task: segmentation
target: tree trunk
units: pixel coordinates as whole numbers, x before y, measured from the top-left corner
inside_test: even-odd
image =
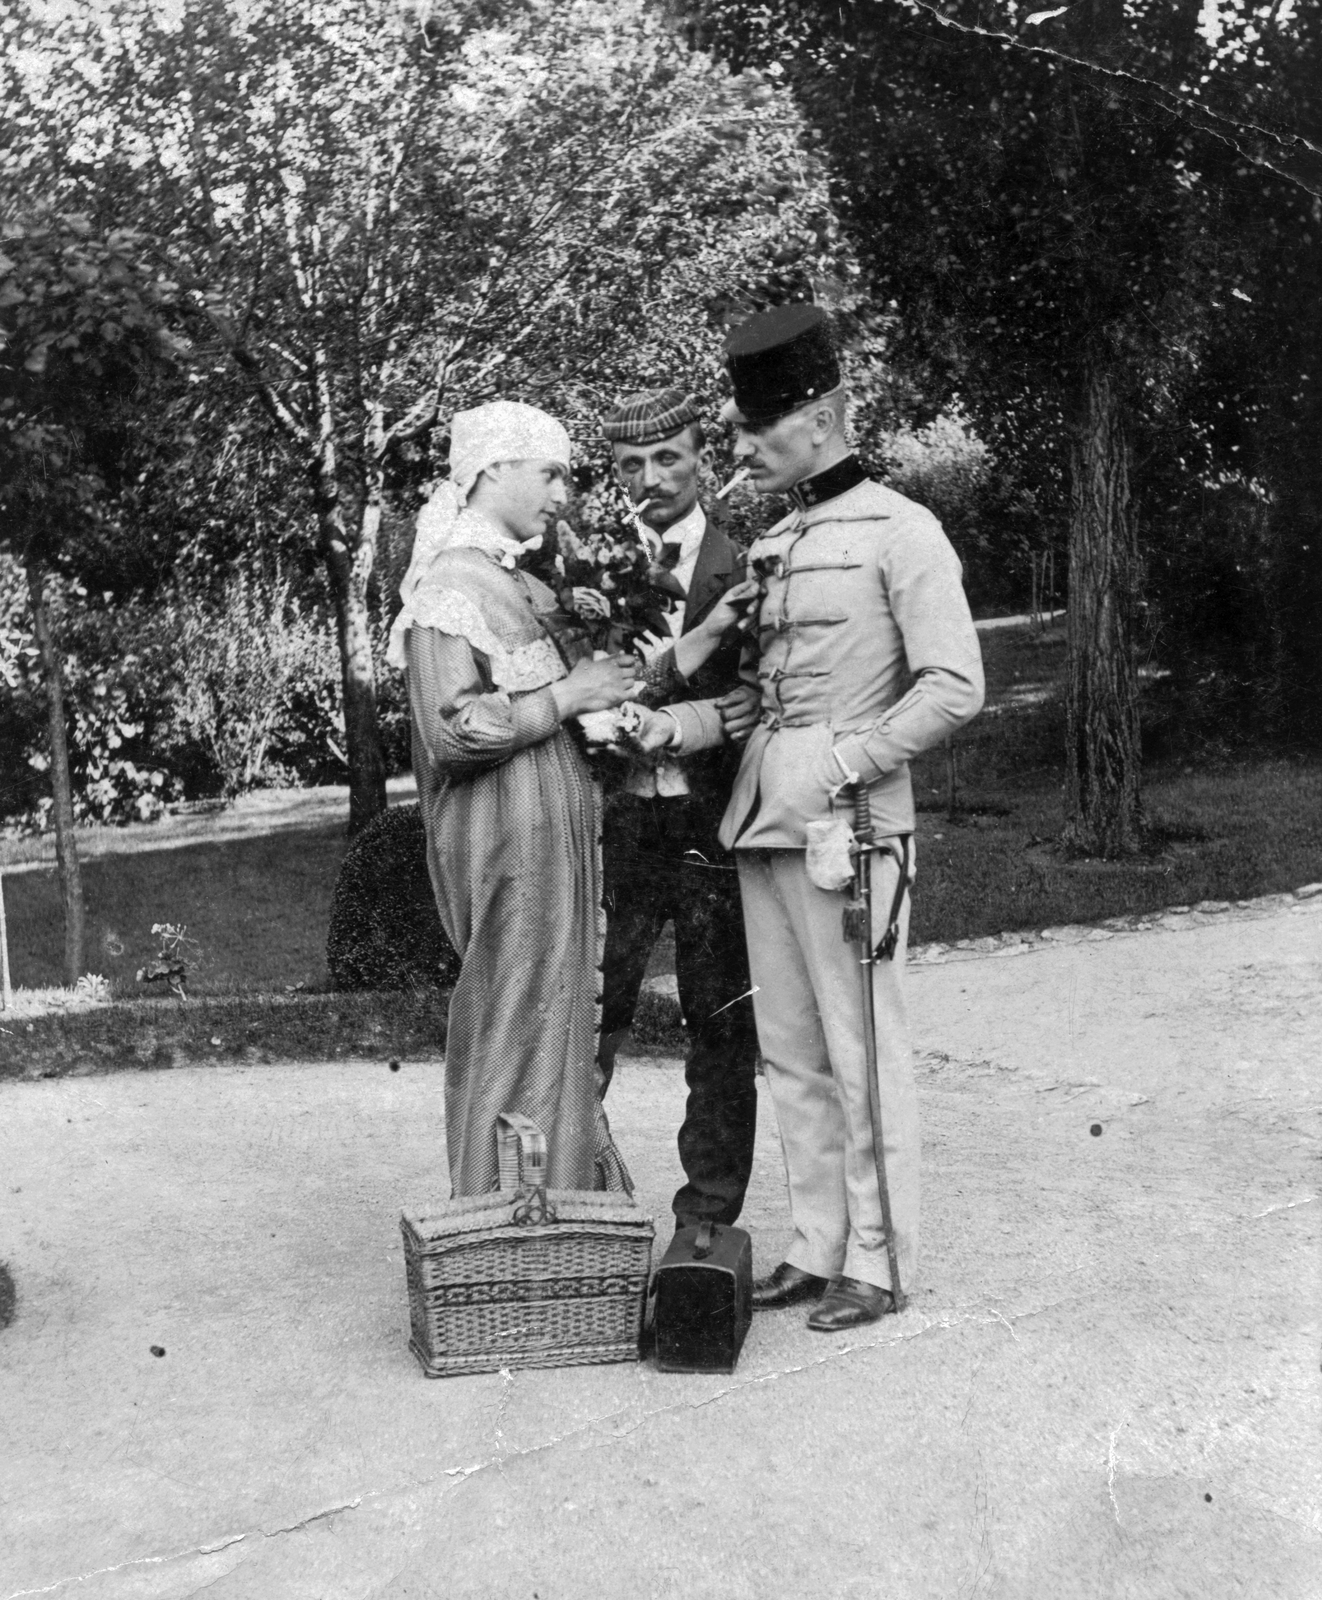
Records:
[[[349,766],[350,792],[349,834],[354,834],[386,808],[386,775],[378,725],[375,677],[371,650],[367,596],[367,578],[355,561],[336,595],[337,631],[341,656],[346,749]]]
[[[1099,364],[1087,372],[1073,452],[1067,635],[1068,643],[1067,749],[1064,843],[1089,855],[1117,858],[1136,851],[1141,839],[1139,715],[1133,632],[1139,573],[1137,542],[1129,488],[1129,445],[1124,431],[1121,402],[1110,372]]]
[[[345,729],[345,748],[349,769],[350,804],[348,832],[354,835],[386,807],[385,767],[378,726],[375,675],[371,649],[367,592],[375,550],[374,527],[364,529],[351,550],[337,484],[322,471],[315,472],[314,481],[323,552],[335,606],[338,642],[342,673],[342,693]]]
[[[85,971],[85,905],[76,841],[62,684],[62,665],[46,605],[42,572],[35,557],[25,564],[28,594],[47,693],[49,738],[58,872],[63,905],[65,941],[64,975],[67,986],[73,987]]]

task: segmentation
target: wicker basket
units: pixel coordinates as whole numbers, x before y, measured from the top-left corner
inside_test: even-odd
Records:
[[[510,1369],[638,1360],[654,1226],[625,1195],[613,1193],[545,1190],[536,1180],[545,1172],[545,1140],[527,1119],[505,1113],[498,1122],[502,1191],[452,1200],[425,1215],[404,1213],[402,1221],[411,1322],[410,1347],[427,1375],[435,1377]]]

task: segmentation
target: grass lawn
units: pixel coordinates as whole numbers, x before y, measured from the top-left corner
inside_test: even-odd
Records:
[[[1057,626],[1040,635],[1030,629],[996,630],[982,635],[989,698],[983,715],[959,735],[956,744],[957,806],[950,813],[947,752],[934,749],[915,763],[918,871],[911,936],[915,943],[952,940],[1011,930],[1083,922],[1205,900],[1234,900],[1287,890],[1322,877],[1322,762],[1263,758],[1211,761],[1199,755],[1192,736],[1180,737],[1178,710],[1157,699],[1158,682],[1145,680],[1144,728],[1159,736],[1166,758],[1145,763],[1143,796],[1152,838],[1151,852],[1125,863],[1068,860],[1052,846],[1063,825],[1064,629]]]
[[[1174,776],[1148,782],[1145,794],[1149,815],[1167,837],[1163,848],[1132,863],[1068,862],[1033,840],[1049,840],[1063,825],[1059,794],[1000,790],[982,798],[1008,806],[1008,814],[919,814],[918,870],[912,928],[914,943],[951,940],[1011,930],[1084,922],[1208,900],[1232,901],[1291,889],[1322,878],[1322,768],[1266,763],[1209,777]]]
[[[1207,900],[1241,900],[1322,879],[1322,762],[1247,757],[1235,763],[1200,759],[1152,681],[1144,721],[1161,735],[1164,754],[1145,769],[1144,798],[1154,838],[1150,853],[1121,864],[1066,860],[1052,845],[1062,825],[1061,790],[1063,634],[1059,627],[1045,633],[1007,628],[982,634],[989,688],[988,709],[957,741],[957,809],[949,811],[947,752],[931,751],[915,765],[918,876],[912,942],[949,941],[1003,931],[1084,922]],[[84,864],[89,921],[89,966],[109,979],[117,1000],[141,995],[133,974],[154,953],[153,922],[184,923],[200,948],[200,967],[190,988],[199,1005],[136,1005],[82,1015],[39,1019],[19,1055],[72,1063],[84,1038],[83,1063],[161,1065],[179,1057],[333,1055],[336,1050],[405,1057],[436,1050],[444,1024],[430,997],[285,995],[294,984],[314,991],[326,988],[325,938],[336,874],[347,846],[340,823],[163,850],[101,856]],[[47,870],[5,878],[13,982],[25,989],[59,984],[63,933],[55,874]],[[651,997],[637,1034],[655,1047],[677,1047],[672,1004]],[[658,949],[654,970],[674,968],[669,942]],[[0,1063],[15,1036],[0,1032]]]
[[[103,856],[83,863],[90,969],[108,978],[117,997],[141,994],[134,975],[156,951],[150,928],[157,922],[183,923],[200,948],[200,968],[189,989],[201,994],[225,994],[240,990],[283,991],[287,985],[327,986],[325,943],[334,884],[347,844],[342,824],[152,852]],[[7,875],[4,882],[13,981],[16,987],[46,987],[61,982],[63,938],[58,882],[53,870]]]
[[[398,1063],[435,1059],[443,1049],[449,996],[437,988],[408,993],[235,994],[187,1000],[131,1000],[84,1011],[8,1021],[0,1011],[0,1079],[74,1075],[116,1070],[160,1070],[187,1063],[222,1061],[251,1063],[348,1058]]]

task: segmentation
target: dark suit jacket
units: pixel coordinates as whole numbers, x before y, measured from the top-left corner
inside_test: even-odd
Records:
[[[674,669],[672,653],[665,652],[647,673],[647,690],[640,698],[652,708],[684,700],[705,700],[719,697],[739,685],[739,668],[743,639],[737,629],[730,629],[715,652],[691,679],[685,679]],[[687,633],[699,625],[729,588],[741,582],[745,574],[745,553],[709,519],[689,585],[683,632]],[[723,811],[739,764],[741,748],[727,744],[718,748],[700,751],[680,758],[691,793]]]

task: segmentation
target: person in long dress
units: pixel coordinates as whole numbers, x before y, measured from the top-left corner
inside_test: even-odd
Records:
[[[599,799],[591,776],[564,723],[580,713],[617,707],[635,687],[632,657],[567,662],[555,639],[556,599],[550,589],[519,569],[519,558],[539,543],[565,504],[571,443],[563,427],[544,412],[516,402],[499,401],[454,415],[449,478],[421,514],[401,612],[392,631],[390,659],[406,669],[412,724],[413,762],[427,839],[428,865],[442,924],[463,964],[450,1005],[445,1064],[446,1135],[453,1196],[485,1193],[499,1184],[494,1121],[503,1110],[531,1117],[548,1138],[548,1186],[558,1189],[631,1189],[628,1175],[611,1139],[595,1080],[601,924]]]

